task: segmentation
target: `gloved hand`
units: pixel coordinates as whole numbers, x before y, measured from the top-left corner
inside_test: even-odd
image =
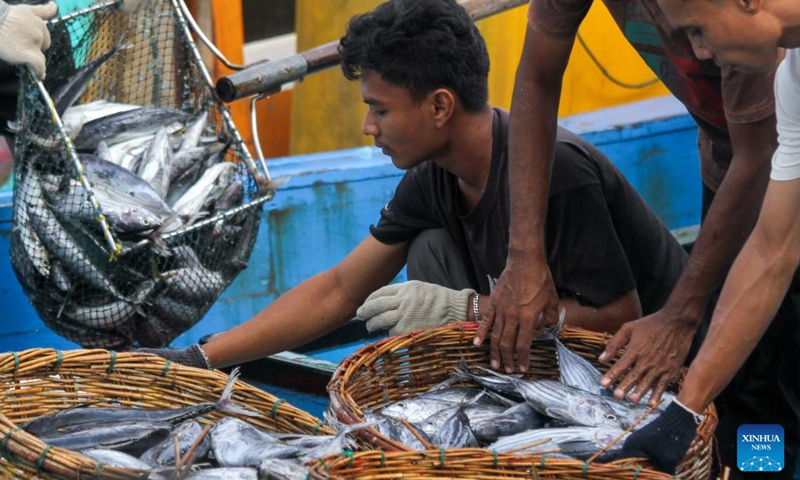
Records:
[[[469,298],[476,293],[472,288],[458,291],[437,285],[418,281],[409,281],[404,283],[388,285],[372,293],[357,311],[357,318],[367,321],[366,326],[370,332],[389,329],[389,333],[393,335],[435,327],[454,321],[466,321],[468,317]]]
[[[702,421],[703,417],[689,409],[675,399],[659,417],[640,429],[630,434],[619,452],[599,458],[599,462],[606,462],[623,458],[644,457],[649,458],[657,469],[674,475],[677,466],[685,456],[696,434],[697,427]]]
[[[10,5],[0,0],[0,58],[9,64],[18,65],[26,65],[30,67],[37,79],[42,80],[45,76],[45,58],[42,52],[48,49],[51,43],[50,34],[45,20],[52,18],[58,11],[57,5],[52,1],[43,5]]]
[[[211,370],[212,368],[209,360],[201,348],[197,343],[189,347],[181,349],[175,349],[165,348],[161,349],[145,348],[136,349],[136,352],[153,354],[176,363],[192,367]]]
[[[144,8],[150,8],[154,4],[156,0],[122,0],[119,9],[124,13],[129,14],[140,10]]]

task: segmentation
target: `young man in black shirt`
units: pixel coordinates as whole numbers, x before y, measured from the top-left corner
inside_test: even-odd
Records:
[[[481,295],[488,295],[505,265],[509,232],[509,187],[507,153],[507,113],[487,104],[489,59],[483,39],[464,9],[453,0],[390,0],[369,13],[353,18],[340,45],[344,76],[360,79],[362,96],[369,108],[362,127],[397,167],[407,171],[390,202],[382,210],[380,220],[361,244],[337,265],[295,286],[246,323],[213,338],[208,344],[175,351],[160,350],[155,353],[183,363],[216,368],[244,362],[302,345],[342,325],[358,313],[371,330],[388,328],[394,334],[458,321],[477,320],[485,307]],[[676,282],[687,254],[619,172],[596,148],[567,130],[559,130],[547,221],[548,260],[565,309],[567,323],[601,331],[615,331],[622,323],[661,308]],[[408,262],[410,282],[386,286]]]

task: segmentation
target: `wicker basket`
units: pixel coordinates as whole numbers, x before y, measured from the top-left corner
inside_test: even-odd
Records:
[[[639,468],[629,462],[613,464],[593,464],[584,471],[575,467],[576,461],[529,455],[509,454],[495,454],[484,449],[466,449],[432,450],[417,452],[386,452],[379,450],[355,452],[351,455],[338,455],[318,460],[308,464],[311,471],[309,478],[316,480],[329,479],[341,480],[366,479],[391,479],[395,478],[429,480],[442,479],[497,480],[513,478],[524,479],[549,479],[584,478],[600,480],[621,480],[631,478],[632,472],[638,480],[663,480],[672,478],[667,474]]]
[[[77,350],[60,352],[50,349],[35,349],[16,353],[0,354],[0,409],[0,454],[0,478],[115,479],[144,478],[143,474],[134,470],[106,467],[97,462],[70,450],[46,445],[36,437],[25,432],[18,425],[30,419],[75,406],[90,403],[96,407],[124,405],[130,407],[155,409],[176,408],[217,400],[227,380],[227,375],[219,371],[209,371],[179,365],[151,355],[135,353],[119,353],[102,350]],[[263,415],[241,418],[267,431],[309,434],[335,434],[333,430],[311,415],[241,381],[236,381],[233,401]],[[213,421],[226,414],[215,412],[206,416],[203,421]]]
[[[364,421],[363,410],[381,406],[401,399],[415,396],[449,377],[450,373],[462,362],[466,362],[468,368],[489,367],[489,350],[486,344],[476,349],[472,343],[477,327],[475,323],[456,323],[433,329],[388,338],[363,348],[341,363],[328,386],[330,397],[328,415],[345,424],[352,424]],[[686,457],[678,469],[678,478],[704,479],[708,477],[711,465],[712,438],[717,419],[713,405],[706,410],[704,419]],[[597,357],[603,350],[610,336],[568,327],[561,332],[561,340],[572,350],[591,361],[603,371],[608,368],[596,362]],[[535,342],[531,350],[531,367],[525,378],[558,378],[558,366],[553,342]],[[546,460],[545,468],[538,469],[538,474],[550,478],[594,478],[595,468],[600,476],[611,467],[595,464],[588,466],[582,461],[559,460],[555,472],[550,469],[556,460]],[[361,439],[374,447],[390,452],[411,452],[411,449],[382,435],[373,428],[356,431]],[[649,469],[641,470],[626,463],[616,463],[616,478],[640,478],[645,474],[662,475]],[[525,455],[529,464],[540,463],[536,455]],[[493,453],[482,449],[483,455],[493,462]],[[620,468],[625,472],[621,477]]]

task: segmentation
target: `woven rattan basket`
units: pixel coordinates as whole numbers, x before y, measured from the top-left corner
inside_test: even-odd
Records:
[[[101,350],[77,350],[60,352],[50,349],[35,349],[21,352],[0,354],[0,454],[0,478],[115,479],[145,478],[141,472],[102,466],[95,461],[69,450],[48,446],[19,427],[24,421],[70,407],[89,403],[96,407],[121,406],[156,409],[177,408],[218,399],[227,379],[223,372],[202,370],[172,363],[155,356],[136,353],[118,353]],[[267,431],[310,434],[334,434],[333,430],[311,415],[241,381],[236,381],[233,397],[234,402],[262,414],[256,417],[241,418]],[[211,422],[225,413],[215,412],[203,418]]]
[[[477,327],[475,323],[456,323],[433,329],[388,338],[363,348],[341,363],[328,386],[330,397],[328,415],[345,424],[352,424],[364,421],[363,411],[416,395],[445,380],[461,362],[465,362],[468,368],[489,367],[489,350],[486,344],[480,348],[475,348],[472,343]],[[600,478],[611,469],[615,471],[613,478],[642,478],[646,475],[664,476],[643,465],[644,469],[634,466],[628,461],[613,466],[598,464],[587,465],[580,461],[545,459],[544,465],[536,455],[524,455],[528,465],[538,465],[537,474],[543,478]],[[678,478],[705,479],[710,474],[713,432],[717,422],[716,412],[712,404],[707,410],[688,454],[678,469]],[[560,335],[562,341],[575,352],[592,361],[603,371],[608,368],[597,363],[596,358],[603,350],[610,336],[568,327]],[[535,342],[531,350],[531,368],[525,378],[558,378],[558,366],[553,342]],[[411,449],[382,435],[372,428],[356,431],[362,440],[379,449],[389,452],[406,452],[411,459]],[[470,462],[494,464],[494,454],[488,450],[471,450],[465,456]],[[448,450],[445,456],[451,459],[455,454]],[[440,452],[436,451],[434,456],[438,462]],[[343,478],[361,478],[347,475],[342,474]]]

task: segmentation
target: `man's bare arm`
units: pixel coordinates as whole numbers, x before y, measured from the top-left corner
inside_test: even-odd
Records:
[[[697,357],[690,368],[678,398],[684,405],[697,412],[701,411],[724,389],[747,358],[771,322],[791,282],[793,274],[800,260],[800,216],[797,209],[800,204],[800,179],[786,182],[771,181],[767,193],[758,223],[730,272],[717,305],[707,337]]]
[[[260,358],[305,344],[331,331],[354,317],[357,309],[372,292],[390,282],[402,268],[407,259],[408,243],[386,246],[370,235],[342,261],[330,269],[306,280],[288,291],[248,321],[215,337],[202,347],[214,368],[220,368]]]
[[[493,290],[487,315],[476,334],[475,343],[480,345],[491,329],[491,364],[494,369],[504,365],[507,371],[513,371],[516,361],[523,372],[529,367],[529,345],[537,329],[557,322],[558,299],[546,259],[544,240],[544,233],[550,177],[557,127],[557,115],[563,77],[575,38],[553,38],[538,33],[529,26],[516,78],[510,118],[509,135],[511,219],[509,253],[505,269]],[[537,322],[541,313],[544,322]]]
[[[602,384],[608,387],[621,378],[614,395],[621,398],[629,393],[631,401],[637,401],[652,387],[654,391],[650,401],[657,402],[662,392],[683,365],[698,325],[711,293],[722,283],[726,271],[733,261],[755,223],[769,178],[771,156],[777,146],[774,115],[761,121],[749,124],[729,124],[735,154],[728,172],[706,217],[688,263],[664,308],[649,316],[626,325],[609,341],[607,349],[599,360],[606,361],[614,357],[618,349],[626,346],[626,353],[604,376]]]

